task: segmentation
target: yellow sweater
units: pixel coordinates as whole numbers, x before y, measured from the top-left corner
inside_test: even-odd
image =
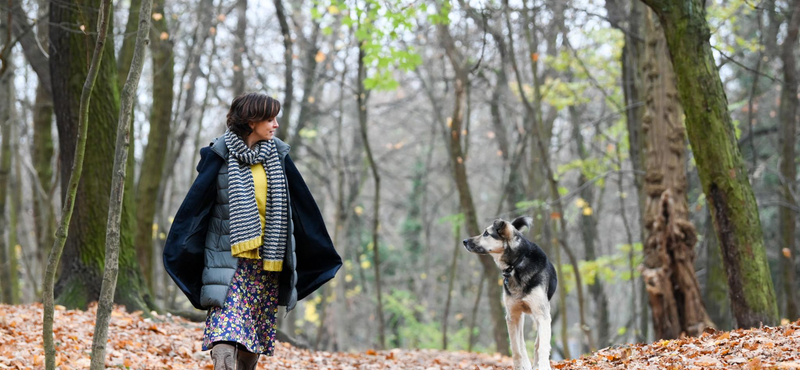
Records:
[[[262,164],[258,163],[251,166],[251,170],[254,182],[255,196],[261,224],[261,236],[263,239],[263,234],[266,220],[265,219],[268,183],[266,173]],[[250,249],[238,248],[233,248],[232,252],[234,257],[253,259],[260,259],[259,249],[263,242],[255,244],[247,243]],[[269,271],[282,271],[282,261],[264,261],[263,269]]]

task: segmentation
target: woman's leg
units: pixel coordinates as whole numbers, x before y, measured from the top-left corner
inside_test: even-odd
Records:
[[[213,347],[211,350],[211,354],[214,370],[236,370],[237,356],[239,351],[235,344],[227,342],[215,342]]]
[[[243,349],[239,350],[237,365],[237,370],[254,370],[256,369],[259,357],[259,354],[255,353],[249,352]]]

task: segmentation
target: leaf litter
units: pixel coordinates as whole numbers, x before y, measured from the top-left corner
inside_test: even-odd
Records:
[[[650,344],[631,344],[614,346],[580,358],[551,363],[554,369],[574,370],[581,369],[741,369],[750,370],[773,369],[800,369],[800,321],[782,326],[724,332],[709,329],[700,336],[658,341]],[[106,369],[198,369],[213,370],[209,352],[201,349],[203,325],[176,316],[153,314],[149,319],[139,311],[128,314],[122,306],[116,306],[112,313],[107,348]],[[352,369],[489,370],[512,369],[512,360],[506,356],[456,351],[395,349],[391,350],[369,350],[358,352],[331,352],[300,349],[278,341],[274,357],[260,359],[258,369]],[[44,358],[42,339],[42,304],[0,306],[0,369],[44,369]],[[88,369],[97,304],[92,304],[87,311],[67,310],[61,306],[56,306],[54,330],[57,352],[57,367],[62,370]]]

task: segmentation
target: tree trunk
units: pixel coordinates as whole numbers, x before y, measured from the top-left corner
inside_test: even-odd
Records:
[[[159,189],[166,157],[167,141],[170,136],[173,96],[174,64],[172,36],[167,33],[166,15],[163,2],[157,2],[153,8],[153,14],[160,14],[161,18],[153,17],[153,26],[150,36],[153,70],[153,97],[150,115],[150,128],[138,183],[135,194],[136,217],[135,249],[146,282],[150,290],[154,293],[154,281],[153,254],[154,226],[154,219]],[[129,197],[135,196],[131,191]]]
[[[33,202],[34,225],[36,232],[38,245],[37,249],[40,261],[45,262],[53,243],[56,219],[52,199],[54,185],[52,160],[55,152],[52,133],[53,103],[51,95],[41,83],[37,86],[33,112],[33,142],[30,149],[37,180],[41,186],[43,193],[37,191],[33,192]]]
[[[39,81],[37,86],[33,112],[33,141],[30,148],[31,157],[36,174],[36,180],[41,186],[42,192],[33,191],[33,206],[34,228],[37,238],[37,244],[36,249],[39,262],[44,265],[53,243],[56,219],[52,200],[54,187],[52,160],[54,155],[54,144],[52,134],[53,104],[51,92],[49,69],[46,59],[43,55],[34,60],[28,59],[31,64],[35,64],[37,59],[43,60],[44,67],[36,68]],[[43,49],[47,50],[49,43],[48,30],[49,26],[48,22],[36,22],[37,37]],[[48,14],[49,2],[44,0],[39,0],[38,17],[44,17]],[[26,58],[32,57],[33,50],[26,52]],[[38,46],[30,47],[40,54]],[[17,8],[16,12],[22,12],[22,8]],[[40,70],[46,77],[39,74]]]
[[[594,203],[594,195],[592,187],[587,184],[588,180],[582,170],[579,176],[577,186],[581,190],[580,195],[585,203],[584,210],[579,217],[581,226],[581,236],[584,244],[585,260],[594,261],[597,257],[595,242],[597,238],[597,221],[592,210]],[[594,283],[589,285],[589,292],[594,303],[594,310],[595,326],[597,330],[597,344],[600,349],[606,347],[610,338],[609,333],[610,326],[609,317],[608,299],[605,294],[602,282],[598,275],[594,278]],[[575,144],[580,160],[587,160],[589,156],[583,142],[583,137],[580,131],[580,118],[575,106],[569,106],[569,111],[572,124],[572,138]]]
[[[686,116],[688,136],[693,149],[702,186],[710,206],[727,273],[732,309],[738,327],[745,328],[776,324],[778,316],[774,290],[765,251],[761,226],[754,195],[748,179],[743,160],[736,143],[727,100],[709,42],[710,33],[703,0],[644,0],[658,15],[663,27],[678,82],[677,86]]]
[[[316,108],[314,93],[314,89],[317,81],[317,67],[318,63],[316,57],[319,50],[317,43],[321,27],[315,22],[310,40],[306,40],[304,47],[306,51],[303,63],[304,78],[303,87],[303,95],[297,122],[294,132],[290,136],[289,143],[296,153],[302,144],[302,138],[299,132],[304,129],[309,122]],[[288,117],[285,118],[285,125],[289,125]],[[296,32],[302,32],[301,29]]]
[[[440,24],[436,26],[455,74],[455,97],[453,113],[447,120],[446,135],[448,139],[448,151],[454,178],[459,194],[459,202],[461,210],[465,218],[465,224],[468,235],[480,235],[476,212],[467,177],[465,162],[461,145],[463,114],[466,96],[466,85],[468,81],[468,68],[465,58],[456,47],[447,25]],[[491,257],[484,255],[479,258],[487,277],[488,293],[491,311],[491,320],[493,324],[493,332],[498,353],[509,354],[509,342],[501,300],[501,288],[498,269]]]
[[[468,342],[467,352],[471,352],[474,344],[475,331],[476,327],[477,313],[481,298],[484,284],[485,277],[486,277],[484,272],[478,282],[478,290],[472,310],[471,315],[471,320],[469,328],[470,329],[469,333]]]
[[[21,301],[21,285],[19,277],[19,260],[22,258],[21,253],[17,254],[17,248],[20,243],[18,236],[19,224],[19,218],[22,208],[21,204],[23,199],[22,184],[22,179],[21,152],[18,147],[19,143],[12,143],[12,152],[14,156],[14,175],[11,179],[11,194],[9,214],[9,269],[11,272],[11,277],[9,285],[11,292],[11,304],[19,304]],[[18,126],[14,126],[12,129],[11,137],[20,137]],[[13,117],[12,122],[17,121],[15,109],[12,109],[10,115]],[[30,284],[34,286],[34,292],[36,289],[35,282],[31,281]]]
[[[705,243],[705,248],[700,248],[705,250],[705,265],[706,271],[705,278],[701,285],[703,292],[703,297],[707,312],[710,318],[716,325],[717,329],[722,330],[731,330],[732,326],[732,320],[728,295],[728,288],[726,280],[724,267],[716,235],[713,228],[710,210],[706,211],[703,243]]]
[[[245,92],[244,70],[242,57],[245,53],[246,44],[245,41],[246,37],[247,15],[247,0],[237,0],[236,4],[237,14],[237,27],[234,35],[235,37],[233,51],[233,80],[232,85],[233,95],[237,96]]]
[[[379,324],[379,344],[381,349],[385,349],[385,323],[384,318],[381,292],[379,240],[378,236],[378,232],[380,221],[379,217],[380,195],[380,182],[381,178],[374,158],[368,138],[367,124],[368,114],[366,103],[366,92],[364,86],[364,82],[366,75],[364,60],[365,53],[363,49],[363,42],[359,44],[358,85],[357,99],[359,112],[359,121],[364,148],[372,171],[374,183],[374,200],[373,219],[372,238],[374,265],[376,285],[376,293]]]
[[[643,68],[646,103],[643,125],[647,155],[646,160],[645,192],[647,196],[645,222],[648,236],[644,245],[644,269],[642,275],[647,287],[652,313],[653,325],[657,339],[676,339],[683,333],[693,336],[701,334],[706,327],[713,326],[705,311],[699,284],[694,271],[694,246],[697,240],[696,230],[688,219],[687,185],[685,163],[685,132],[682,122],[682,110],[663,32],[653,13],[648,10],[645,16],[646,37]]]
[[[782,158],[780,169],[783,181],[783,200],[787,205],[780,207],[779,212],[782,251],[779,255],[781,266],[786,304],[785,317],[792,321],[798,318],[797,295],[797,290],[794,261],[796,257],[795,238],[795,214],[793,209],[797,203],[795,198],[796,160],[795,148],[798,119],[798,82],[796,61],[794,52],[798,39],[798,27],[800,23],[800,0],[794,0],[791,18],[788,23],[787,34],[783,42],[781,54],[783,64],[784,82],[781,90],[780,109]]]
[[[624,7],[617,1],[606,1],[606,7],[609,11],[612,26],[619,29],[625,33],[625,43],[622,50],[621,62],[622,74],[622,86],[625,102],[625,112],[629,146],[629,153],[633,174],[633,183],[636,190],[639,226],[639,237],[642,242],[646,239],[644,221],[646,198],[644,187],[645,158],[644,151],[644,139],[642,131],[642,119],[644,112],[644,98],[642,68],[644,49],[643,15],[646,9],[644,4],[639,0],[630,0],[630,13],[625,17]],[[632,321],[631,328],[636,334],[636,340],[640,342],[646,341],[649,324],[644,285],[643,281],[639,281],[640,285],[637,289],[637,280],[631,276],[631,289],[632,295],[631,308],[635,311],[637,290],[641,292],[640,317],[639,330],[634,330],[636,323]],[[632,265],[635,251],[631,244],[630,259]]]
[[[138,25],[140,7],[142,0],[130,0],[130,6],[122,43],[121,47],[118,54],[117,67],[117,84],[118,88],[122,88],[126,81],[128,76],[128,72],[131,66],[134,54],[136,38],[134,36],[137,32],[139,24]]]
[[[446,351],[448,346],[447,333],[447,325],[448,321],[455,275],[459,253],[461,253],[461,240],[460,235],[461,225],[457,224],[454,228],[454,250],[450,267],[448,274],[448,286],[446,299],[442,322],[442,349]]]
[[[151,8],[152,0],[143,0],[140,6],[137,36],[128,76],[122,90],[113,164],[113,175],[108,210],[104,269],[93,337],[90,370],[105,370],[105,356],[109,322],[112,311],[119,269],[118,265],[120,248],[121,220],[125,185],[126,169],[129,151],[129,140],[133,106],[135,102],[137,88],[140,78],[144,62],[146,45],[149,44],[148,35],[150,31]],[[154,70],[158,69],[154,62]],[[169,88],[171,92],[171,79]]]
[[[63,269],[56,288],[60,302],[68,307],[86,308],[88,302],[98,299],[103,268],[107,210],[109,198],[113,163],[114,144],[119,108],[116,63],[114,57],[113,39],[109,39],[102,53],[102,62],[98,67],[98,73],[87,112],[91,115],[92,129],[88,131],[85,159],[86,175],[77,187],[73,217],[75,221],[69,225],[70,231],[63,252],[64,256]],[[67,204],[68,181],[77,148],[75,134],[78,129],[78,102],[70,97],[78,97],[82,88],[80,83],[87,74],[86,48],[95,38],[91,35],[63,31],[59,28],[50,28],[51,52],[50,60],[53,80],[54,102],[59,134],[59,152],[61,164],[62,197]],[[144,287],[132,243],[132,228],[130,213],[133,198],[129,197],[124,199],[121,232],[120,273],[120,287],[117,291],[116,302],[127,306],[130,311],[147,309],[146,301],[150,298]],[[96,17],[87,18],[87,14],[70,7],[51,7],[51,24],[78,24],[84,21],[89,29],[95,23]],[[99,0],[94,0],[80,5],[99,8]]]
[[[282,115],[284,124],[279,126],[278,131],[276,135],[281,138],[287,138],[288,130],[291,118],[291,113],[293,105],[294,94],[293,65],[293,43],[283,4],[283,0],[273,0],[276,10],[276,15],[278,19],[284,44],[284,83],[285,89],[284,94],[284,98],[281,105]]]
[[[13,302],[11,285],[13,272],[10,267],[10,261],[14,249],[14,245],[8,245],[5,235],[9,223],[6,217],[6,208],[8,196],[8,188],[12,154],[11,145],[12,118],[11,113],[12,108],[15,103],[13,85],[14,67],[11,61],[11,54],[8,46],[11,41],[9,31],[8,38],[4,42],[2,58],[3,62],[0,77],[0,122],[2,141],[0,145],[0,290],[2,294],[0,302],[9,304]],[[5,20],[5,12],[2,12],[3,20]]]
[[[68,233],[76,199],[79,195],[79,185],[83,167],[87,139],[90,103],[97,78],[101,70],[103,59],[111,59],[103,64],[107,65],[114,60],[103,53],[110,49],[113,58],[113,46],[105,48],[107,32],[110,27],[112,10],[111,0],[103,0],[102,3],[90,4],[98,7],[102,18],[97,18],[98,32],[92,57],[81,92],[76,127],[74,120],[74,102],[64,102],[61,97],[70,95],[53,94],[60,97],[53,102],[59,106],[63,103],[64,113],[71,114],[63,119],[72,129],[60,134],[60,138],[66,138],[66,133],[77,132],[77,137],[70,148],[74,157],[69,166],[63,167],[70,168],[68,183],[62,189],[64,199],[60,221],[53,247],[49,256],[43,286],[43,338],[46,370],[55,370],[55,348],[53,327],[54,315],[54,286],[55,276],[65,245],[68,241]],[[50,33],[53,49],[60,52],[50,58],[51,70],[55,72],[69,72],[69,69],[62,71],[58,68],[60,63],[66,63],[68,60],[58,60],[67,56],[71,40],[67,37],[59,37],[55,31]],[[68,84],[77,80],[65,81],[65,74],[53,73],[57,78],[53,80],[53,91],[69,91]],[[51,7],[50,21],[57,24],[70,18],[59,7]],[[78,62],[76,69],[81,73],[84,66]],[[64,153],[69,151],[62,145],[60,152]],[[105,86],[115,86],[106,80]],[[74,44],[81,45],[79,37]],[[107,73],[105,77],[109,78],[114,73]],[[95,22],[88,22],[89,26]]]

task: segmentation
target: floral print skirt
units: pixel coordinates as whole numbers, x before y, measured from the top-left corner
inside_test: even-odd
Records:
[[[206,321],[202,350],[210,350],[215,342],[221,341],[238,343],[245,347],[249,352],[272,356],[274,351],[274,341],[276,333],[276,319],[278,307],[278,278],[279,272],[266,271],[262,270],[262,260],[240,258],[225,300],[224,307],[214,307],[209,309]]]

